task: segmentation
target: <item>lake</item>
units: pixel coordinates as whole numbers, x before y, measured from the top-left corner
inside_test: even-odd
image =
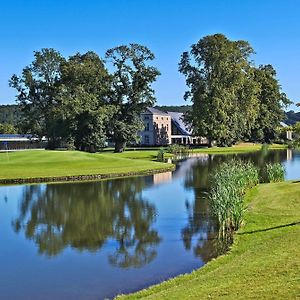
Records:
[[[218,240],[218,226],[210,214],[207,193],[209,186],[209,174],[223,161],[235,157],[253,161],[261,170],[267,162],[282,162],[286,169],[286,180],[300,178],[300,153],[290,150],[278,150],[274,151],[234,155],[212,155],[202,154],[179,161],[175,171],[148,176],[127,178],[93,182],[0,186],[0,299],[98,299],[111,298],[118,294],[132,292],[183,273],[189,272],[204,265],[210,260],[228,250],[229,244]]]

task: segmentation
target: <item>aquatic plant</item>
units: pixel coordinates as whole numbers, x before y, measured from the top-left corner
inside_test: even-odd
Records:
[[[285,168],[279,163],[273,163],[275,164],[270,163],[266,165],[267,182],[277,182],[284,181],[285,173]]]
[[[212,212],[219,222],[221,231],[224,232],[230,230],[237,230],[241,224],[244,212],[244,204],[243,197],[248,189],[259,183],[259,175],[257,170],[251,162],[242,162],[238,160],[230,160],[232,161],[222,163],[211,176],[211,190],[209,196]]]

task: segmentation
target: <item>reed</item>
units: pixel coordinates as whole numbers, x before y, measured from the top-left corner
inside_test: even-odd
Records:
[[[272,164],[270,163],[266,165],[267,182],[279,182],[284,181],[285,175],[285,168],[280,163],[276,163]]]
[[[211,176],[211,190],[209,196],[212,212],[218,220],[222,232],[237,230],[242,223],[244,211],[244,206],[243,197],[247,190],[259,183],[258,171],[251,162],[242,162],[238,160],[231,160],[231,161],[222,163]]]

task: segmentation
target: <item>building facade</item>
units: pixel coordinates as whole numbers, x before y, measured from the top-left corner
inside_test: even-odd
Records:
[[[165,146],[171,144],[194,145],[207,144],[207,139],[202,137],[194,136],[191,128],[188,127],[184,121],[183,117],[183,113],[175,112],[164,112],[159,110],[155,108],[147,108],[145,112],[141,114],[142,121],[143,121],[145,129],[140,133],[142,146]]]
[[[171,144],[171,117],[166,113],[154,108],[147,108],[145,112],[140,115],[144,124],[144,130],[140,133],[141,139],[141,145],[145,146],[162,145],[167,145]]]

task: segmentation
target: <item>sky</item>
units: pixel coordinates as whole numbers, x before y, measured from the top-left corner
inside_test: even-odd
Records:
[[[0,104],[14,104],[16,92],[8,86],[8,81],[12,74],[21,74],[23,68],[33,61],[33,52],[47,47],[54,48],[67,57],[77,52],[95,51],[103,58],[107,49],[124,44],[139,43],[147,46],[156,56],[154,63],[162,74],[153,86],[156,92],[158,105],[181,105],[190,104],[182,99],[186,88],[184,76],[178,72],[178,64],[182,52],[189,50],[190,46],[206,35],[218,33],[223,33],[231,40],[247,40],[257,52],[253,58],[256,64],[272,64],[276,70],[282,89],[293,102],[300,102],[300,83],[299,79],[300,61],[300,0],[149,0],[13,0],[0,0]],[[288,109],[299,110],[294,104]]]

